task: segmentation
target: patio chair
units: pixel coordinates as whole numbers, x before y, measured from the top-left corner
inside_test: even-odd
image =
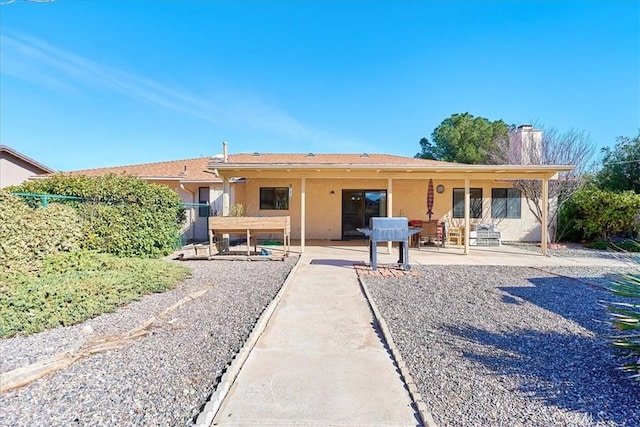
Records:
[[[422,230],[419,235],[418,242],[418,249],[420,249],[422,245],[428,243],[432,243],[439,247],[443,245],[444,241],[443,237],[444,231],[444,225],[438,221],[435,220],[431,221],[422,221]]]
[[[462,229],[459,227],[451,227],[448,229],[447,236],[447,242],[450,246],[451,243],[455,243],[457,247],[463,246],[462,245]]]

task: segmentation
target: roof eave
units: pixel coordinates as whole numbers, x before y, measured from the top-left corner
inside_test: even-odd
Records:
[[[433,171],[433,172],[444,171],[448,172],[457,171],[463,173],[486,172],[492,172],[499,173],[503,171],[508,172],[564,172],[573,170],[575,167],[571,165],[478,165],[456,164],[423,165],[415,164],[305,164],[282,164],[238,163],[212,163],[208,163],[208,168],[219,171],[252,170],[260,169],[265,170],[284,170],[289,169],[293,170],[320,169],[334,170],[340,169],[376,170],[397,171],[403,171],[407,170],[428,172]]]

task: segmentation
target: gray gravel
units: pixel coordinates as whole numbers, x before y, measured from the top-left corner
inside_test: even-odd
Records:
[[[423,277],[380,278],[366,277],[365,281],[390,329],[394,340],[436,422],[441,426],[640,426],[640,386],[627,378],[616,368],[620,362],[609,349],[604,338],[611,331],[605,322],[607,315],[597,301],[613,299],[610,295],[599,287],[620,270],[605,268],[543,268],[484,266],[420,266]],[[627,270],[640,274],[638,269]]]
[[[548,248],[548,255],[556,257],[569,258],[579,258],[592,257],[640,263],[640,253],[636,253],[620,251],[593,249],[587,248],[580,244],[576,243],[562,243],[556,247],[552,246]],[[531,243],[505,241],[501,243],[507,246],[515,247],[533,252],[540,253],[540,248],[537,244]]]
[[[205,295],[182,306],[154,325],[151,334],[133,341],[124,348],[94,355],[19,389],[0,395],[0,425],[14,426],[109,425],[187,425],[195,418],[215,388],[221,375],[247,338],[259,316],[277,293],[297,259],[292,257],[280,262],[189,261],[182,263],[192,268],[193,276],[171,291],[147,296],[113,313],[103,315],[72,327],[54,329],[26,337],[17,337],[0,341],[0,364],[2,373],[96,337],[118,334],[137,326],[192,293],[207,288],[212,288]]]

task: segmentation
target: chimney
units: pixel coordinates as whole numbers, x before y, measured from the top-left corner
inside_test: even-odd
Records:
[[[226,141],[224,141],[223,144],[223,163],[227,163],[228,161],[228,150],[227,145],[228,145]]]
[[[516,131],[509,135],[509,162],[513,164],[541,164],[542,144],[542,130],[538,129],[534,129],[532,125],[526,124],[518,126]]]

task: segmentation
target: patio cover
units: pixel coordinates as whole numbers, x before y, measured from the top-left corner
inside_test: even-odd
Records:
[[[223,215],[227,215],[229,206],[229,183],[232,178],[276,178],[299,179],[301,184],[300,204],[301,212],[301,251],[305,246],[305,219],[306,213],[305,180],[309,178],[352,179],[387,179],[387,213],[391,216],[393,205],[393,179],[427,180],[435,176],[445,179],[464,179],[465,191],[465,210],[464,214],[465,234],[464,254],[469,253],[470,209],[470,189],[472,180],[512,180],[519,179],[542,181],[542,222],[541,226],[542,254],[547,255],[547,231],[548,181],[557,177],[558,173],[572,170],[575,166],[567,165],[471,165],[382,154],[296,154],[250,153],[227,155],[225,143],[223,155],[215,156],[207,166],[215,175],[223,179]]]

